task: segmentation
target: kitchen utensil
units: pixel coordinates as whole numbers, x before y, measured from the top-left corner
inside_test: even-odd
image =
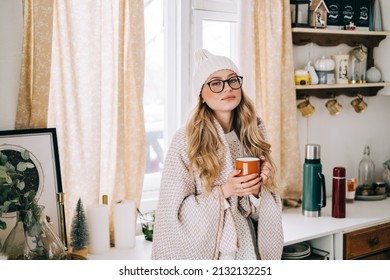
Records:
[[[310,85],[311,81],[311,79],[309,71],[304,69],[298,69],[296,70],[295,71],[295,84],[298,85]]]
[[[261,174],[260,173],[260,159],[256,157],[244,157],[240,158],[237,158],[236,161],[236,169],[242,171],[236,176],[240,177],[255,173]]]
[[[298,104],[297,107],[301,113],[303,117],[309,117],[315,112],[315,108],[310,102],[309,98],[307,97],[306,96],[305,100]]]
[[[361,186],[366,187],[372,187],[372,185],[374,181],[375,168],[375,164],[374,163],[370,157],[370,150],[369,146],[365,146],[364,149],[364,154],[359,164],[358,176],[358,186],[361,187]]]
[[[299,243],[298,243],[290,245],[284,247],[283,250],[282,258],[287,260],[288,259],[292,260],[297,259],[301,259],[307,257],[311,254],[311,246],[306,242],[301,242]]]
[[[349,75],[349,83],[365,83],[366,81],[367,56],[367,51],[363,48],[362,44],[361,46],[355,48],[350,51],[349,66],[348,77]]]
[[[339,114],[343,108],[341,104],[338,102],[336,98],[331,98],[333,99],[328,100],[325,105],[331,115],[334,116]]]
[[[346,203],[352,203],[354,200],[356,192],[356,188],[357,180],[356,178],[349,178],[351,179],[347,179],[346,190]]]
[[[366,73],[366,78],[367,82],[372,83],[380,82],[381,78],[381,73],[379,69],[377,67],[373,66],[367,70]]]
[[[346,176],[345,178],[346,172],[344,167],[334,167],[333,171],[332,192],[332,217],[335,218],[345,218],[346,214]]]
[[[327,57],[323,56],[320,59],[316,60],[316,61],[314,66],[316,71],[333,71],[335,68],[335,64],[334,60],[330,58],[325,58]]]
[[[368,106],[366,102],[364,101],[362,96],[361,95],[357,95],[359,96],[351,101],[351,105],[352,105],[356,113],[360,113],[364,112],[367,108]]]
[[[374,201],[383,200],[387,198],[387,194],[383,194],[381,195],[366,195],[368,196],[360,195],[355,195],[355,200],[368,201]]]
[[[321,208],[326,207],[326,193],[325,178],[322,172],[322,165],[320,161],[320,145],[314,144],[307,144],[305,147],[305,161],[303,165],[303,196],[302,206],[303,216],[316,217],[320,216],[321,212]]]

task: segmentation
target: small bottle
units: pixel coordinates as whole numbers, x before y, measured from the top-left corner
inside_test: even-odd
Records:
[[[332,217],[337,218],[345,218],[346,214],[346,175],[345,168],[343,167],[334,167],[333,172],[332,195]]]
[[[375,167],[374,163],[370,157],[370,150],[369,146],[365,146],[364,150],[364,154],[362,159],[359,164],[359,168],[358,177],[359,177],[358,181],[359,187],[362,186],[364,190],[364,188],[371,188],[374,181],[374,175]]]
[[[356,178],[349,178],[351,179],[347,179],[346,186],[346,201],[347,203],[351,203],[354,202],[356,188],[356,184],[357,180]]]

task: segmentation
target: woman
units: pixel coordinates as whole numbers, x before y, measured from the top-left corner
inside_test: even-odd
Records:
[[[263,122],[257,117],[253,106],[241,89],[243,80],[236,65],[227,57],[214,55],[202,48],[194,54],[197,63],[193,78],[193,89],[198,98],[198,103],[185,128],[180,129],[174,136],[164,164],[154,231],[152,255],[152,259],[281,259],[283,244],[283,233],[281,219],[281,203],[274,177],[275,169],[270,154],[270,146],[265,140],[265,128]],[[235,170],[235,159],[244,156],[260,157],[261,162],[261,173],[237,177],[241,170]]]

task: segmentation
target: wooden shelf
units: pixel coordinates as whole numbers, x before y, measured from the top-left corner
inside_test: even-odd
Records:
[[[379,46],[380,42],[390,35],[390,32],[384,31],[364,31],[356,30],[352,31],[332,29],[292,28],[292,36],[293,44],[301,46],[311,43],[314,43],[322,47],[328,47],[337,46],[341,44],[347,44],[348,46],[355,47],[362,45],[367,46],[367,69],[375,65],[373,55],[374,48]],[[303,99],[307,96],[314,96],[320,98],[331,98],[343,94],[352,97],[356,96],[359,94],[363,96],[375,96],[384,86],[390,86],[390,82],[382,82],[380,83],[350,84],[346,84],[326,85],[328,84],[301,86],[296,86],[296,95],[297,99]]]
[[[305,45],[309,43],[315,43],[320,46],[336,46],[340,44],[346,44],[352,47],[358,46],[362,44],[366,46],[371,48],[379,46],[379,43],[387,37],[390,33],[385,31],[351,31],[331,29],[324,29],[302,28],[292,28],[293,38],[293,43],[296,45]]]
[[[367,69],[375,65],[373,55],[373,48],[379,46],[380,42],[386,38],[390,33],[386,31],[352,31],[332,29],[324,29],[302,28],[292,28],[292,34],[293,44],[300,46],[302,46],[310,43],[314,43],[320,46],[326,46],[330,47],[335,46],[342,44],[346,44],[352,47],[356,47],[362,45],[367,46]]]
[[[354,97],[359,94],[363,96],[376,96],[379,90],[386,86],[390,86],[390,82],[382,82],[378,83],[374,83],[354,84],[336,84],[330,85],[326,84],[312,85],[303,86],[297,85],[296,88],[296,93],[297,99],[303,99],[307,96],[313,96],[319,98],[324,98],[326,99],[338,96],[339,95],[346,95],[350,97]]]

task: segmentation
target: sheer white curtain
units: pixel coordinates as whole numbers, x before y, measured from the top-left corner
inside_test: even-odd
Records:
[[[141,197],[145,160],[145,135],[142,103],[144,74],[144,34],[143,1],[133,0],[123,0],[80,1],[54,1],[52,57],[48,122],[48,127],[57,127],[64,192],[68,234],[70,230],[70,223],[79,197],[85,206],[100,203],[102,195],[108,195],[111,215],[113,206],[118,200],[133,199],[138,205]]]
[[[299,206],[302,189],[302,170],[299,152],[298,131],[295,92],[291,25],[289,0],[249,0],[239,2],[240,49],[245,51],[240,51],[240,65],[246,78],[246,92],[252,93],[258,111],[264,120],[266,125],[273,155],[278,169],[279,182],[284,189],[283,198],[286,205],[291,206]]]

